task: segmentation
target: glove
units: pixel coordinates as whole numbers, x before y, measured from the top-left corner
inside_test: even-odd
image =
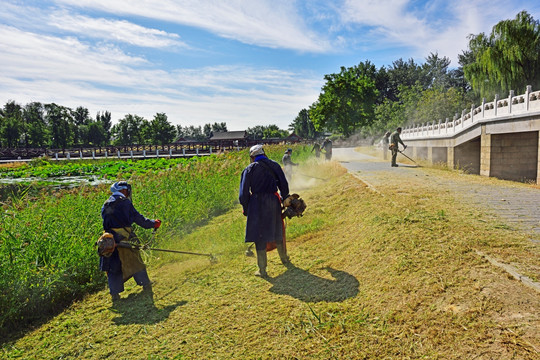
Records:
[[[407,145],[404,145],[404,149],[403,149],[404,151],[407,147]]]
[[[154,229],[158,229],[161,225],[161,220],[157,219],[155,219],[154,222]]]

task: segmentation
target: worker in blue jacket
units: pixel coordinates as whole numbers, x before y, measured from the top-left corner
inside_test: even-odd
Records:
[[[254,145],[249,151],[251,163],[242,171],[239,195],[239,201],[243,208],[243,213],[247,218],[245,237],[245,242],[254,242],[257,252],[257,258],[258,270],[255,275],[267,278],[267,243],[275,243],[281,260],[286,265],[289,261],[283,241],[284,233],[284,226],[281,214],[281,201],[289,196],[289,189],[287,180],[280,165],[266,156],[262,145]]]
[[[148,219],[139,213],[134,207],[131,201],[131,185],[125,181],[121,181],[113,184],[110,189],[112,194],[104,204],[101,210],[101,214],[103,219],[103,227],[105,231],[114,235],[114,240],[117,245],[120,241],[129,242],[139,242],[131,227],[133,223],[147,229],[153,228],[156,229],[160,227],[162,221]],[[120,294],[124,289],[124,282],[130,278],[133,277],[137,284],[143,287],[143,291],[151,295],[152,291],[151,282],[146,271],[146,267],[141,258],[139,250],[135,249],[116,247],[110,256],[100,256],[100,270],[107,272],[109,290],[113,301],[114,302],[120,299]]]

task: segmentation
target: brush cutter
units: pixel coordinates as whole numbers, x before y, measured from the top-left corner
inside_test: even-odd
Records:
[[[418,163],[408,156],[401,151],[399,149],[398,152],[402,154],[404,156],[410,160],[415,164],[418,166],[419,166]]]
[[[300,175],[306,177],[308,177],[321,180],[325,181],[329,179],[325,178],[323,178],[310,175],[300,172],[297,173]]]
[[[211,262],[213,262],[217,261],[216,257],[212,254],[183,251],[166,249],[157,248],[136,244],[125,242],[120,242],[116,244],[117,247],[128,248],[140,250],[151,250],[156,251],[176,253],[192,255],[205,256],[209,257]]]

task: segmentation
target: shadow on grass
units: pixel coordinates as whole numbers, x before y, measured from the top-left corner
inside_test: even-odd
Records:
[[[358,293],[359,282],[355,277],[345,272],[328,267],[325,268],[334,279],[328,279],[319,277],[311,274],[307,271],[299,268],[289,263],[286,271],[282,274],[274,278],[266,278],[273,285],[270,291],[277,294],[288,295],[305,302],[319,302],[323,301],[330,302],[340,302],[350,298],[355,297]]]
[[[172,311],[174,311],[177,307],[185,305],[188,302],[183,300],[161,308],[156,307],[153,299],[150,295],[142,293],[137,294],[131,294],[125,299],[123,299],[114,304],[112,310],[120,315],[111,320],[117,325],[142,324],[155,324],[163,321],[167,319]]]

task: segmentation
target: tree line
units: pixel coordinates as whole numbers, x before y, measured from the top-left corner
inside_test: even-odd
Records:
[[[391,66],[378,68],[368,60],[352,67],[341,67],[339,72],[324,76],[325,81],[317,100],[307,109],[302,109],[290,126],[300,137],[315,138],[324,130],[347,137],[359,133],[366,137],[377,137],[400,126],[444,120],[460,113],[464,109],[470,109],[472,104],[479,105],[484,97],[488,102],[498,94],[504,98],[512,89],[518,94],[524,93],[528,84],[535,90],[540,90],[540,23],[525,11],[521,11],[514,19],[501,21],[494,26],[490,34],[469,35],[468,49],[458,55],[458,68],[450,69],[450,60],[432,52],[421,65],[412,60],[397,59]]]
[[[203,126],[191,126],[172,125],[165,113],[156,113],[151,121],[135,114],[127,114],[113,125],[110,111],[98,112],[93,119],[87,108],[80,106],[74,109],[53,103],[45,104],[33,102],[23,106],[9,100],[0,110],[0,148],[42,148],[46,147],[60,149],[79,147],[95,147],[113,145],[163,145],[172,143],[178,139],[202,141],[208,140],[215,132],[228,132],[226,122],[207,123]],[[290,134],[285,130],[281,130],[276,124],[266,126],[257,126],[247,129],[248,136],[253,139],[284,138]]]

